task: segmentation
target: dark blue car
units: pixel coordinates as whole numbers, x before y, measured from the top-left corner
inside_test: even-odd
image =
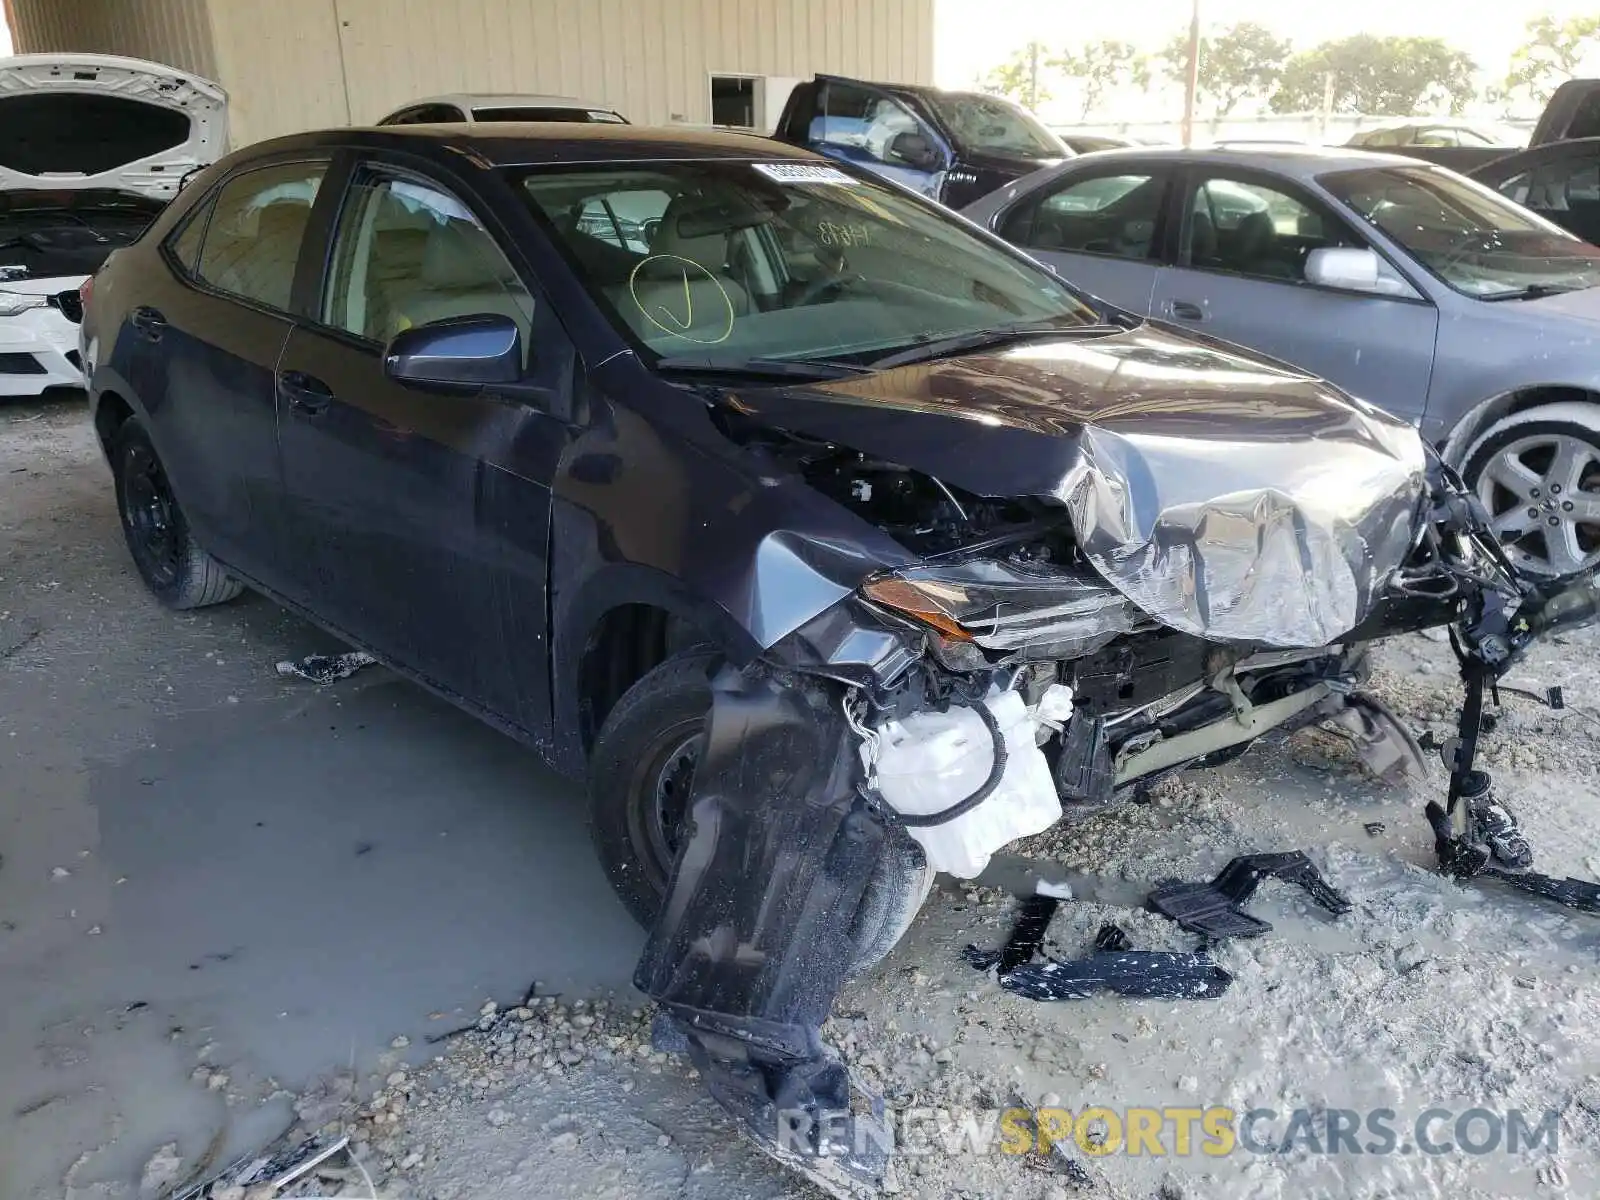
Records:
[[[635,980],[674,1020],[716,1096],[772,1149],[775,1108],[841,1111],[847,1075],[818,1032],[842,980],[890,951],[942,870],[973,876],[1003,844],[1133,794],[1142,781],[1237,754],[1261,733],[1345,706],[1373,637],[1463,617],[1462,645],[1511,648],[1538,628],[1466,501],[1428,460],[1416,431],[1297,371],[1089,300],[1036,262],[931,202],[848,165],[765,139],[572,124],[341,129],[266,142],[233,155],[195,177],[136,243],[112,254],[89,288],[82,338],[93,411],[134,565],[152,593],[171,608],[197,608],[256,588],[529,745],[561,772],[588,779],[593,840],[616,890],[651,932]],[[845,1169],[810,1146],[813,1178]]]

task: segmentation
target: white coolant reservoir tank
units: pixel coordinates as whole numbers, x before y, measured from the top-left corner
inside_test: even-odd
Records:
[[[935,869],[963,878],[974,878],[983,871],[993,853],[1014,840],[1044,830],[1060,818],[1062,812],[1047,761],[1035,742],[1036,721],[1016,691],[994,694],[984,701],[1002,732],[1007,758],[1000,783],[976,808],[941,825],[908,828]],[[877,730],[875,764],[871,742],[862,745],[863,764],[876,775],[878,794],[899,814],[920,816],[941,812],[965,800],[982,786],[994,767],[993,738],[984,722],[973,708],[952,706],[947,712],[924,712],[887,722]]]

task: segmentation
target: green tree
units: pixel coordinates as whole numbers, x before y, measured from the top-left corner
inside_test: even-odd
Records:
[[[1044,76],[1050,56],[1047,48],[1037,41],[1031,41],[1011,55],[1006,62],[992,69],[979,85],[984,91],[1010,99],[1032,109],[1049,100],[1051,95],[1044,82]]]
[[[1252,95],[1264,100],[1271,96],[1292,49],[1290,41],[1277,37],[1269,28],[1250,22],[1240,22],[1201,39],[1199,59],[1197,99],[1199,105],[1210,109],[1213,117],[1220,118],[1229,115],[1243,99]],[[1181,85],[1186,84],[1188,68],[1188,34],[1180,33],[1156,56],[1161,60],[1163,73]]]
[[[1362,34],[1324,43],[1292,56],[1285,66],[1270,107],[1280,113],[1320,110],[1329,84],[1334,112],[1410,117],[1422,109],[1447,108],[1455,114],[1476,97],[1475,63],[1468,55],[1437,38],[1384,37]]]
[[[1113,38],[1088,44],[1078,51],[1064,51],[1049,60],[1049,66],[1071,78],[1077,85],[1082,118],[1086,118],[1097,106],[1107,91],[1128,86],[1143,88],[1150,83],[1149,59],[1130,43]]]
[[[1512,54],[1510,68],[1503,86],[1495,95],[1496,99],[1512,102],[1523,97],[1542,107],[1559,84],[1573,77],[1586,53],[1600,44],[1600,16],[1575,16],[1559,23],[1547,14],[1527,21],[1526,41]]]

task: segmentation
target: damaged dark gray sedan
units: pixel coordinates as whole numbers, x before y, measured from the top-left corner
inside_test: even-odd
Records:
[[[892,185],[769,141],[607,126],[342,130],[269,142],[232,156],[196,179],[136,246],[116,253],[94,281],[84,335],[94,409],[134,562],[155,595],[182,609],[258,588],[521,739],[589,786],[596,846],[615,887],[652,933],[636,978],[687,1038],[714,1091],[761,1141],[844,1193],[865,1167],[827,1157],[820,1133],[780,1145],[774,1114],[847,1110],[846,1073],[817,1032],[844,977],[888,953],[940,870],[973,877],[1005,843],[1110,804],[1170,772],[1217,763],[1270,731],[1339,717],[1377,761],[1404,762],[1404,736],[1359,690],[1366,644],[1394,632],[1453,623],[1468,681],[1491,679],[1541,627],[1589,613],[1592,588],[1520,581],[1485,530],[1481,509],[1407,426],[1291,369],[1099,304],[968,223]]]

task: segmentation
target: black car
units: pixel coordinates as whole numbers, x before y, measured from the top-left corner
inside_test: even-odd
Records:
[[[1554,142],[1506,156],[1470,172],[1471,177],[1591,243],[1600,245],[1600,136],[1573,140]]]
[[[793,88],[773,136],[780,140],[855,164],[958,209],[1032,171],[1075,156],[1072,150],[1028,111],[1010,101],[991,95],[901,84],[872,83],[821,74]]]
[[[1004,843],[1128,798],[1152,779],[1238,754],[1264,733],[1364,706],[1361,743],[1391,765],[1412,743],[1358,689],[1367,641],[1458,617],[1460,648],[1504,665],[1539,627],[1538,597],[1516,581],[1467,495],[1410,428],[1293,369],[1090,302],[1036,263],[927,200],[824,158],[763,139],[606,126],[505,126],[478,133],[454,126],[331,131],[262,142],[198,175],[135,245],[115,252],[93,281],[83,332],[93,411],[133,561],[150,591],[173,608],[198,608],[255,587],[523,741],[568,776],[588,776],[594,841],[616,889],[651,933],[635,979],[675,1021],[718,1097],[761,1143],[844,1195],[851,1164],[775,1143],[774,1107],[843,1111],[847,1075],[818,1035],[840,982],[893,947],[942,869],[971,878]]]

